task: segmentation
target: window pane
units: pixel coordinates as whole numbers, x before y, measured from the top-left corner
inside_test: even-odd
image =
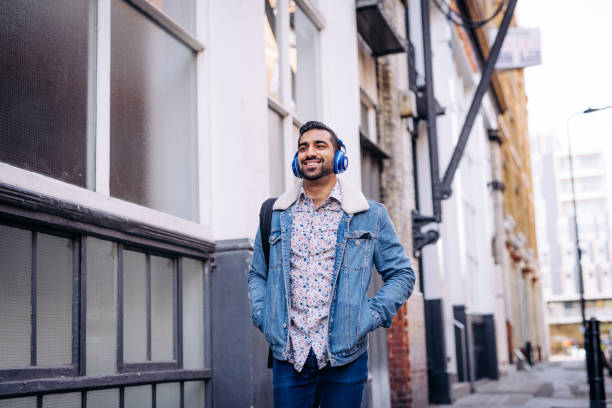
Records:
[[[119,408],[119,389],[109,389],[107,390],[91,391],[87,392],[87,407],[104,408]]]
[[[144,385],[146,386],[128,387],[125,388],[124,399],[125,404],[124,405],[125,408],[152,408],[152,389],[150,385]]]
[[[58,0],[54,1],[22,0],[2,2],[0,6],[0,70],[2,77],[0,84],[0,161],[84,187],[87,182],[87,149],[88,69],[90,6],[89,1]]]
[[[0,300],[0,345],[0,368],[30,366],[31,312],[31,262],[32,258],[31,235],[30,231],[0,225]]]
[[[292,0],[290,6],[290,44],[289,55],[291,70],[292,86],[293,108],[297,113],[300,120],[304,122],[317,118],[318,95],[316,90],[318,89],[317,83],[318,77],[316,70],[318,66],[318,31],[314,25],[307,16]]]
[[[279,50],[277,38],[277,30],[279,18],[277,4],[277,0],[264,0],[265,2],[265,50],[266,76],[268,95],[275,100],[279,100],[279,92],[280,88],[279,83]]]
[[[72,363],[72,323],[73,279],[73,243],[71,239],[38,233],[37,256],[37,365],[63,365]]]
[[[205,383],[202,381],[196,381],[192,382],[184,382],[184,403],[185,408],[203,408],[205,404]]]
[[[183,364],[185,369],[199,369],[204,368],[204,341],[203,278],[203,264],[199,261],[187,258],[183,258],[182,267],[182,278],[183,342]]]
[[[151,256],[151,357],[152,361],[170,361],[174,360],[173,345],[174,321],[173,317],[174,283],[173,263],[171,259]]]
[[[87,375],[111,374],[116,372],[117,332],[116,312],[117,296],[117,251],[114,243],[94,238],[87,237],[87,292],[86,367]]]
[[[166,383],[162,384],[158,384],[156,387],[156,408],[175,408],[180,406],[180,387],[179,383]]]
[[[186,30],[192,33],[195,33],[195,14],[196,16],[195,3],[193,0],[147,0],[180,25]]]
[[[145,255],[140,253],[126,250],[123,254],[123,356],[125,362],[142,362],[147,360],[147,337],[146,296],[146,259]]]
[[[268,110],[269,147],[270,177],[270,194],[273,196],[279,196],[285,189],[285,168],[290,164],[285,162],[284,144],[282,118],[277,113],[272,110]]]
[[[27,397],[25,398],[17,398],[4,400],[0,400],[0,408],[37,408],[37,401],[36,397]]]
[[[43,395],[43,408],[81,408],[81,393],[67,393],[63,394]]]
[[[195,54],[123,0],[116,0],[112,2],[111,47],[111,124],[110,191],[113,196],[191,220],[197,220],[197,194],[195,94]]]
[[[360,129],[364,136],[365,136],[369,138],[370,137],[369,132],[369,111],[368,106],[361,102],[360,107],[360,116],[361,120]]]
[[[362,192],[368,197],[377,201],[381,201],[382,197],[381,175],[382,165],[382,159],[375,157],[367,149],[361,148],[361,155],[362,179]]]

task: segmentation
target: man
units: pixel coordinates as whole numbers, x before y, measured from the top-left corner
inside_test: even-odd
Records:
[[[335,176],[348,166],[344,146],[331,129],[321,122],[311,121],[301,127],[298,148],[292,167],[303,182],[280,196],[274,204],[269,237],[269,263],[265,259],[259,230],[255,239],[253,259],[248,278],[253,322],[264,333],[274,357],[273,378],[275,407],[284,407],[359,407],[367,377],[367,334],[380,326],[389,327],[393,316],[413,291],[415,278],[408,258],[383,205],[365,198],[362,193]],[[372,299],[367,297],[373,265],[385,283]]]

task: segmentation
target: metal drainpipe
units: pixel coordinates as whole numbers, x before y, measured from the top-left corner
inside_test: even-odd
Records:
[[[423,47],[425,71],[425,86],[426,108],[427,134],[428,140],[431,181],[432,187],[432,195],[433,215],[437,223],[441,223],[441,206],[439,160],[437,139],[436,114],[434,94],[432,56],[431,45],[430,12],[430,0],[421,0],[421,12],[423,39]]]

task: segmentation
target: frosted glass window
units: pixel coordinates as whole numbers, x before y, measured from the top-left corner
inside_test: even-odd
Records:
[[[87,392],[86,396],[88,408],[119,408],[119,389],[108,389],[104,390],[91,391]]]
[[[123,0],[113,0],[111,8],[111,48],[110,191],[112,196],[184,218],[197,221],[197,202],[196,85],[195,54],[188,48]]]
[[[37,327],[36,343],[37,347],[37,365],[64,365],[72,363],[72,320],[73,280],[74,267],[73,263],[74,251],[72,239],[39,233],[37,245]]]
[[[182,267],[182,300],[183,322],[183,365],[185,369],[199,369],[204,368],[204,321],[203,298],[203,264],[199,261],[187,258],[183,258]]]
[[[57,394],[47,395],[43,396],[43,408],[81,408],[81,393],[66,393],[64,394]]]
[[[270,195],[277,196],[281,194],[285,189],[285,170],[289,164],[289,159],[285,159],[282,118],[275,111],[268,109],[268,132],[269,160],[270,166],[269,170],[270,186]]]
[[[146,386],[130,387],[126,387],[124,394],[124,408],[152,408],[152,389],[150,385],[144,385]]]
[[[196,381],[192,382],[184,382],[184,408],[204,408],[205,404],[205,383],[202,381]]]
[[[174,309],[173,305],[174,297],[174,283],[173,262],[171,259],[154,256],[151,256],[150,260],[151,266],[151,361],[169,361],[174,360],[174,318]]]
[[[31,284],[32,240],[30,231],[0,225],[0,354],[0,368],[5,368],[23,366],[29,366],[31,359],[30,349],[31,327]]]
[[[180,406],[180,387],[179,383],[165,383],[156,385],[156,408],[175,408]]]
[[[3,77],[0,86],[0,161],[84,187],[87,185],[88,104],[88,86],[95,89],[95,81],[87,78],[90,64],[95,66],[95,60],[89,61],[90,48],[96,39],[89,35],[90,7],[95,7],[95,2],[67,0],[44,1],[36,0],[3,1],[0,13],[0,71]]]
[[[86,365],[87,375],[93,375],[112,374],[116,372],[117,334],[116,306],[117,302],[117,249],[114,243],[94,238],[87,237],[87,282]]]
[[[123,253],[123,349],[125,362],[142,362],[147,360],[147,338],[146,269],[146,256],[141,253],[126,250]]]
[[[37,408],[37,401],[36,397],[29,397],[25,398],[16,398],[12,399],[0,400],[0,408]]]
[[[291,1],[290,11],[289,60],[291,70],[293,111],[297,112],[298,117],[304,122],[315,119],[317,115],[318,98],[317,91],[318,75],[317,70],[319,57],[318,42],[318,30],[301,8],[293,1]]]

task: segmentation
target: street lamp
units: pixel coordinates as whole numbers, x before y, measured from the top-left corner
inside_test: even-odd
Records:
[[[574,178],[572,154],[569,124],[571,119],[582,114],[587,114],[612,108],[612,104],[601,108],[594,108],[590,107],[583,111],[577,112],[569,116],[566,123],[566,128],[568,148],[568,154],[570,169],[570,180],[572,196],[572,200],[574,213],[575,245],[576,249],[576,256],[579,280],[580,303],[582,320],[582,332],[584,335],[586,326],[585,310],[584,287],[582,268],[581,257],[582,254],[579,243],[579,238],[577,218],[577,211]]]

